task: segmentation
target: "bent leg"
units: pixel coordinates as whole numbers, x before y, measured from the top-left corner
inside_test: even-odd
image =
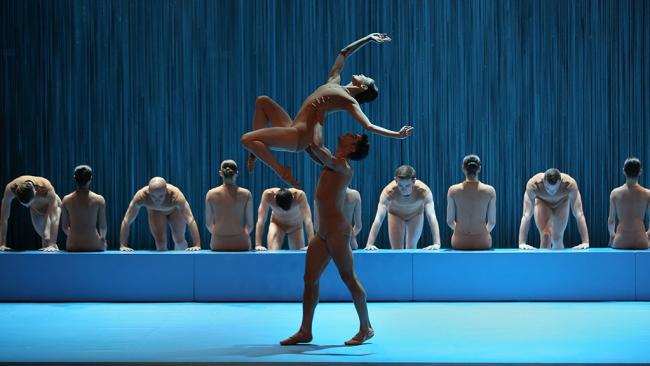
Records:
[[[267,242],[268,250],[281,250],[285,235],[285,231],[272,221],[271,221],[269,225],[268,233],[267,238]]]
[[[168,221],[172,231],[172,238],[174,242],[174,250],[186,250],[188,247],[188,243],[186,239],[186,235],[187,222],[185,218],[179,209],[175,209],[168,217]]]
[[[39,213],[31,209],[30,210],[31,220],[34,228],[37,233],[41,239],[41,245],[44,249],[48,244],[44,238],[44,234],[47,216]]]
[[[275,171],[280,178],[293,187],[300,187],[298,183],[292,176],[289,168],[281,166],[272,153],[271,149],[275,150],[296,152],[299,140],[299,133],[297,129],[293,127],[272,127],[261,129],[244,134],[241,139],[242,145],[266,164]]]
[[[315,309],[318,303],[319,293],[319,280],[331,258],[325,242],[321,237],[315,236],[310,242],[306,255],[306,262],[304,278],[303,309],[303,313],[302,322],[299,331],[290,337],[280,342],[283,345],[291,345],[299,343],[307,343],[312,341],[312,325]]]
[[[161,251],[167,251],[167,217],[162,213],[158,211],[149,209],[147,210],[148,214],[148,220],[151,232],[155,240],[156,250]]]
[[[569,201],[567,200],[559,206],[554,209],[552,213],[551,224],[552,229],[551,233],[552,249],[564,249],[563,240],[563,236],[568,223],[569,215],[570,212],[569,207]]]
[[[292,122],[291,118],[283,108],[270,98],[267,96],[259,96],[256,100],[254,116],[253,117],[253,131],[267,127],[270,121],[272,127],[287,127],[291,126]],[[247,165],[250,172],[254,170],[255,155],[251,152],[248,158]]]
[[[416,249],[419,240],[423,229],[424,217],[424,212],[405,222],[405,245],[406,249]]]
[[[406,228],[405,221],[400,217],[389,212],[387,215],[388,217],[388,231],[390,244],[392,249],[404,249],[405,244]]]
[[[551,229],[552,229],[550,220],[551,220],[552,211],[549,206],[540,200],[536,200],[534,212],[534,220],[540,234],[540,248],[547,248],[547,249],[551,247]]]
[[[288,238],[288,244],[290,249],[293,250],[299,250],[304,248],[305,246],[305,239],[304,230],[302,226],[301,227],[301,228],[292,232],[287,234]]]
[[[345,343],[349,345],[355,345],[360,344],[374,335],[370,324],[366,300],[366,293],[356,275],[354,268],[353,254],[349,244],[350,236],[342,233],[332,233],[327,239],[327,246],[339,272],[341,278],[349,290],[351,294],[360,323],[360,330],[353,338]]]

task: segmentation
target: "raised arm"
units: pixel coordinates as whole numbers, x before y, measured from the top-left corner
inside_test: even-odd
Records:
[[[435,209],[431,191],[427,190],[425,197],[425,204],[424,209],[430,228],[433,240],[433,244],[426,247],[423,249],[430,250],[439,250],[441,246],[440,240],[439,227],[438,221],[435,213]]]
[[[373,33],[369,35],[358,40],[353,42],[341,50],[334,63],[329,74],[328,83],[340,83],[340,74],[345,62],[346,58],[353,54],[361,47],[372,41],[379,43],[389,42],[391,39],[385,34],[377,33]]]
[[[611,247],[615,235],[616,221],[617,215],[615,203],[615,195],[613,190],[610,195],[609,202],[608,226],[609,238],[609,243]]]
[[[496,193],[493,189],[491,198],[488,204],[487,221],[486,228],[488,232],[492,231],[496,224]]]
[[[131,202],[126,212],[121,224],[120,233],[120,251],[133,251],[133,249],[128,246],[128,240],[129,236],[130,226],[137,216],[140,210],[141,206],[139,202],[138,203],[135,197]]]
[[[301,194],[301,212],[304,218],[304,224],[308,242],[310,242],[314,235],[314,229],[312,219],[312,214],[306,195],[303,191]]]
[[[346,174],[350,168],[345,159],[334,157],[326,147],[313,144],[309,147],[311,147],[312,152],[318,160],[322,162],[324,166],[340,173]]]
[[[523,211],[521,220],[520,224],[519,237],[519,249],[531,250],[536,248],[526,244],[531,218],[533,217],[536,194],[530,189],[526,189],[523,200]]]
[[[578,245],[573,247],[572,249],[589,249],[589,238],[587,226],[586,221],[584,214],[582,202],[580,193],[577,188],[570,192],[569,195],[572,213],[576,220],[578,228],[582,241],[582,243]]]
[[[186,249],[192,251],[197,251],[201,249],[201,241],[198,226],[192,213],[191,208],[187,200],[182,199],[177,207],[181,212],[184,218],[187,223],[192,239],[193,246]]]
[[[264,229],[266,222],[269,209],[268,201],[271,197],[272,194],[270,190],[265,190],[262,195],[262,198],[258,210],[257,221],[255,229],[255,250],[259,250],[263,251],[267,249],[263,244],[264,234]]]
[[[388,198],[385,192],[382,192],[378,205],[375,217],[369,233],[365,248],[367,250],[376,250],[378,249],[375,243],[377,237],[382,224],[384,220],[386,215],[389,202],[388,203]]]
[[[11,203],[15,197],[8,184],[5,189],[4,194],[2,200],[0,211],[0,251],[11,250],[8,246],[6,241],[8,221],[10,216]]]
[[[359,123],[361,125],[367,130],[372,133],[392,138],[403,139],[410,136],[413,131],[413,127],[409,126],[404,126],[398,131],[394,131],[372,124],[370,121],[361,109],[359,104],[355,101],[353,101],[348,104],[348,111]]]

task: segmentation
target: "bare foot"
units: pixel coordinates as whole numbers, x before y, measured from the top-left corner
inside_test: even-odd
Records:
[[[374,336],[374,332],[372,328],[368,328],[367,330],[361,330],[351,339],[345,342],[345,345],[349,346],[353,346],[360,345]]]
[[[313,338],[311,334],[306,333],[301,330],[298,331],[298,332],[288,338],[285,339],[281,341],[280,342],[281,345],[295,345],[301,343],[307,343],[311,342]]]
[[[292,176],[290,168],[286,167],[282,167],[277,171],[278,177],[279,175],[281,179],[294,188],[298,189],[302,189],[302,188],[298,181]]]
[[[254,154],[250,153],[247,159],[247,166],[249,173],[252,173],[254,171],[255,165],[256,156]]]

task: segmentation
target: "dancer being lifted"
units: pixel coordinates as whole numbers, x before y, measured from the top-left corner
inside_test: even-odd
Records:
[[[284,109],[266,95],[257,98],[253,122],[253,131],[244,134],[241,138],[242,145],[250,151],[248,162],[248,170],[253,172],[256,156],[273,169],[280,178],[295,188],[301,187],[292,175],[289,167],[281,166],[271,152],[271,150],[298,152],[306,150],[312,159],[317,160],[310,145],[322,146],[322,127],[327,113],[339,110],[346,110],[368,131],[392,138],[405,138],[411,135],[413,127],[405,126],[398,131],[394,131],[372,124],[360,108],[360,104],[372,101],[378,96],[378,90],[374,80],[361,74],[352,76],[351,82],[346,85],[340,85],[341,79],[340,74],[346,59],[364,45],[370,42],[383,43],[391,40],[386,34],[374,33],[352,43],[341,50],[330,72],[327,83],[319,87],[306,98],[293,121]],[[270,123],[271,127],[266,127]]]

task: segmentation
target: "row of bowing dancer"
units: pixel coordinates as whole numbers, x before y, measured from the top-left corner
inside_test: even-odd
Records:
[[[237,185],[238,167],[234,160],[224,160],[220,166],[221,185],[208,191],[205,200],[205,225],[211,235],[210,249],[216,251],[281,250],[286,240],[288,249],[303,250],[319,229],[318,203],[314,201],[314,218],[305,192],[295,188],[270,188],[263,191],[257,211],[257,221],[253,222],[253,198],[251,192]],[[34,228],[42,240],[42,250],[58,251],[57,238],[59,223],[67,237],[66,251],[101,251],[107,249],[106,203],[104,197],[90,190],[93,169],[84,164],[74,170],[76,189],[61,200],[48,180],[38,176],[20,176],[8,184],[2,200],[0,250],[7,250],[6,235],[12,200],[17,199],[22,205],[29,207]],[[365,246],[365,250],[378,250],[376,241],[382,224],[387,217],[389,242],[392,249],[416,249],[426,220],[431,231],[432,243],[422,247],[426,250],[440,250],[440,234],[431,189],[419,179],[413,166],[403,165],[396,169],[393,179],[382,190],[377,208]],[[536,249],[525,242],[532,217],[540,234],[540,248],[564,249],[563,236],[571,211],[576,220],[582,242],[572,248],[583,249],[589,248],[589,237],[580,194],[575,180],[555,168],[532,176],[526,185],[519,235],[519,249]],[[179,188],[156,176],[147,185],[136,192],[128,207],[120,228],[120,251],[132,251],[129,241],[130,227],[143,207],[147,210],[149,227],[157,250],[168,250],[167,227],[171,228],[174,250],[201,250],[201,241],[197,223],[187,200]],[[462,250],[486,250],[492,247],[491,231],[496,226],[496,192],[493,187],[480,181],[481,161],[477,155],[467,155],[462,163],[465,180],[448,188],[446,222],[453,231],[450,248]],[[645,227],[644,218],[650,210],[650,191],[640,185],[641,164],[638,158],[628,158],[624,164],[625,184],[611,191],[608,224],[611,247],[623,249],[647,249],[650,233]],[[351,250],[359,249],[357,238],[363,228],[360,193],[347,185],[342,211],[351,228],[350,243]],[[185,238],[188,227],[192,241],[191,247]],[[254,246],[249,240],[254,229]],[[270,211],[268,233],[264,235]]]

